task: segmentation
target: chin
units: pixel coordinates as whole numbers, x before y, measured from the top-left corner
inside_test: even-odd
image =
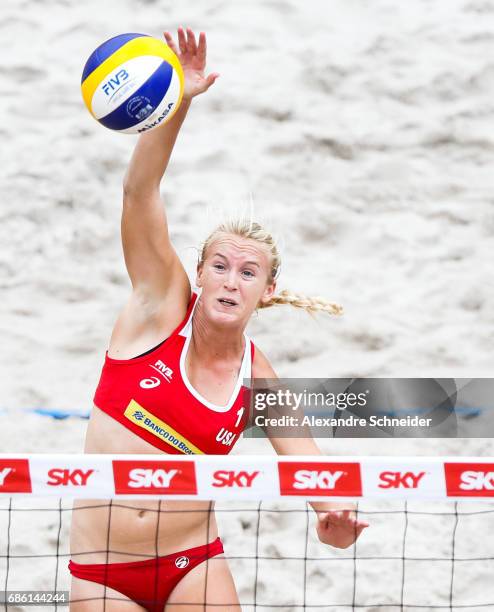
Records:
[[[218,310],[214,309],[210,313],[210,318],[215,322],[219,322],[227,324],[230,323],[238,323],[240,320],[239,313],[229,312],[222,312]]]
[[[238,327],[239,324],[243,324],[245,320],[245,310],[238,308],[233,309],[230,311],[219,308],[213,306],[209,311],[209,316],[212,322],[220,324],[227,326],[231,325],[232,326]]]

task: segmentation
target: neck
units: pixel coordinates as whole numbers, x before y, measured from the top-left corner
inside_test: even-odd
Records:
[[[211,361],[238,359],[239,354],[242,354],[244,347],[244,341],[243,328],[226,328],[213,325],[205,320],[201,302],[199,302],[195,310],[192,323],[192,331],[191,346],[196,354],[200,354],[201,360],[206,362]]]

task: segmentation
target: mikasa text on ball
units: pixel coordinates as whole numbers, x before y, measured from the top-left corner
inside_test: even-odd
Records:
[[[104,127],[124,133],[137,134],[154,128],[170,119],[176,111],[182,99],[184,78],[182,68],[177,57],[165,43],[148,35],[135,33],[129,33],[116,36],[106,41],[95,50],[86,62],[81,81],[82,96],[89,111]]]

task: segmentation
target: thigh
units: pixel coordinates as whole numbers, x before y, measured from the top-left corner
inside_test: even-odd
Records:
[[[186,574],[171,593],[165,608],[165,612],[219,612],[242,612],[233,579],[226,558],[222,556],[216,556],[205,561]]]
[[[70,594],[70,607],[69,612],[145,612],[145,609],[121,593],[106,586],[106,592],[104,585],[78,578],[72,576]]]

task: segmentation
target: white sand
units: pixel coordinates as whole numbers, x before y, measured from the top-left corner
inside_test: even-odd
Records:
[[[0,183],[2,202],[0,230],[1,354],[0,452],[81,452],[86,420],[58,421],[24,413],[36,407],[88,412],[114,320],[130,292],[119,237],[121,180],[135,139],[106,131],[90,118],[79,97],[79,78],[86,56],[103,40],[122,31],[141,31],[156,35],[182,24],[208,32],[210,69],[222,73],[217,85],[194,103],[163,185],[173,239],[192,276],[197,248],[222,211],[246,207],[251,193],[258,213],[275,227],[284,249],[280,287],[327,297],[345,306],[345,318],[310,318],[287,307],[259,313],[248,330],[282,376],[354,376],[491,377],[494,334],[494,285],[490,271],[494,241],[493,163],[494,5],[487,0],[332,2],[200,2],[3,0],[0,21],[4,51],[0,67],[0,103],[2,109]],[[328,454],[431,454],[493,455],[491,440],[333,440],[321,444]],[[310,562],[307,605],[352,603],[353,562]],[[300,561],[260,566],[259,603],[286,604],[289,611],[301,600]],[[399,561],[359,564],[356,602],[392,603],[400,599]],[[448,605],[449,563],[410,564],[404,602]],[[304,556],[305,519],[266,516],[261,547],[266,555]],[[410,527],[408,556],[450,555],[451,518],[417,519]],[[468,570],[469,563],[459,563],[455,604],[493,604],[492,561]],[[359,544],[359,554],[401,556],[402,517],[372,517],[373,526]],[[491,514],[468,517],[458,534],[458,556],[492,556]],[[33,514],[14,530],[11,554],[36,554],[53,548],[56,512],[40,537]],[[44,561],[24,559],[11,564],[8,588],[52,588]],[[224,520],[224,538],[230,555],[255,542],[254,512],[238,544],[240,516]],[[234,569],[243,601],[253,601],[247,561]],[[328,551],[311,539],[308,554],[315,556],[353,556],[347,551]],[[244,441],[237,452],[269,452],[268,447]],[[0,549],[4,555],[6,514],[1,512]],[[60,581],[67,583],[66,571],[59,569]],[[4,566],[0,565],[0,585],[4,584]]]

